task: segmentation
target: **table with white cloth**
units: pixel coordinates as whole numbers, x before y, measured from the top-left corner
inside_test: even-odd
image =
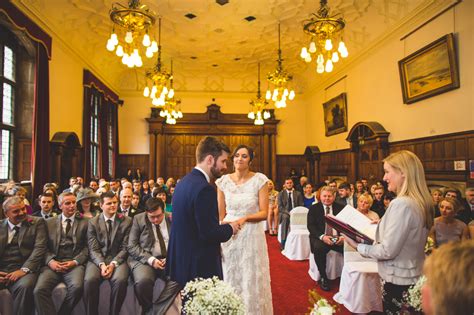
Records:
[[[362,257],[359,253],[347,245],[344,245],[344,264],[341,276],[339,291],[335,294],[333,298],[337,303],[342,304],[352,313],[368,313],[374,311],[383,312],[382,299],[382,289],[376,260]]]

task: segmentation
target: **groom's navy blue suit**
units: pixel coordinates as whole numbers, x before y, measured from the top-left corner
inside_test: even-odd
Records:
[[[232,227],[228,224],[224,225],[219,224],[218,214],[217,195],[215,188],[208,183],[203,173],[199,169],[194,169],[177,184],[172,201],[173,209],[172,224],[166,266],[167,273],[172,281],[176,281],[182,286],[197,277],[208,278],[215,276],[223,278],[220,243],[229,240],[233,233]]]

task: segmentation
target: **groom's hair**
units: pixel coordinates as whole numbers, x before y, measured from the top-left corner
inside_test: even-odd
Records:
[[[230,150],[225,143],[218,139],[210,136],[207,136],[200,140],[197,146],[196,151],[196,157],[197,163],[201,163],[207,155],[212,155],[215,160],[224,152],[230,153]]]

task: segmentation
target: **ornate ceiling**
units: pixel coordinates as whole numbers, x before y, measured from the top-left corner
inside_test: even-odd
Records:
[[[257,62],[262,62],[262,74],[273,71],[276,65],[278,42],[278,22],[281,21],[283,64],[294,75],[298,92],[303,92],[309,84],[322,78],[315,71],[315,63],[306,64],[299,56],[301,47],[308,44],[308,37],[302,32],[302,22],[319,9],[319,1],[313,0],[214,0],[142,0],[148,7],[162,16],[162,51],[165,64],[168,69],[171,57],[174,63],[175,89],[183,91],[210,91],[243,92],[256,91]],[[147,59],[141,70],[130,70],[120,62],[119,58],[105,49],[112,25],[108,15],[113,2],[109,0],[17,0],[33,14],[47,24],[58,37],[87,62],[89,66],[121,93],[138,90],[144,85],[143,68],[152,66],[156,60]],[[430,0],[328,0],[332,13],[341,12],[346,21],[345,41],[349,51],[349,60],[393,28]],[[243,18],[253,15],[256,19],[250,22]],[[192,19],[185,17],[189,12],[197,16]],[[120,0],[123,5],[127,5],[127,0]],[[261,88],[266,89],[266,82]],[[228,3],[222,5],[216,2]]]

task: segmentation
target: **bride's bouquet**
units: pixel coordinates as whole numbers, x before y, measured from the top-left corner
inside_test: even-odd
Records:
[[[331,315],[335,313],[336,313],[336,306],[331,305],[326,299],[321,297],[317,292],[316,290],[309,290],[308,293],[309,301],[311,305],[311,307],[309,307],[310,312],[309,315]]]
[[[198,278],[187,283],[183,290],[181,292],[184,303],[183,313],[188,314],[232,314],[239,315],[245,313],[244,305],[241,298],[236,294],[231,286],[218,278],[215,275],[213,278],[207,279]]]

